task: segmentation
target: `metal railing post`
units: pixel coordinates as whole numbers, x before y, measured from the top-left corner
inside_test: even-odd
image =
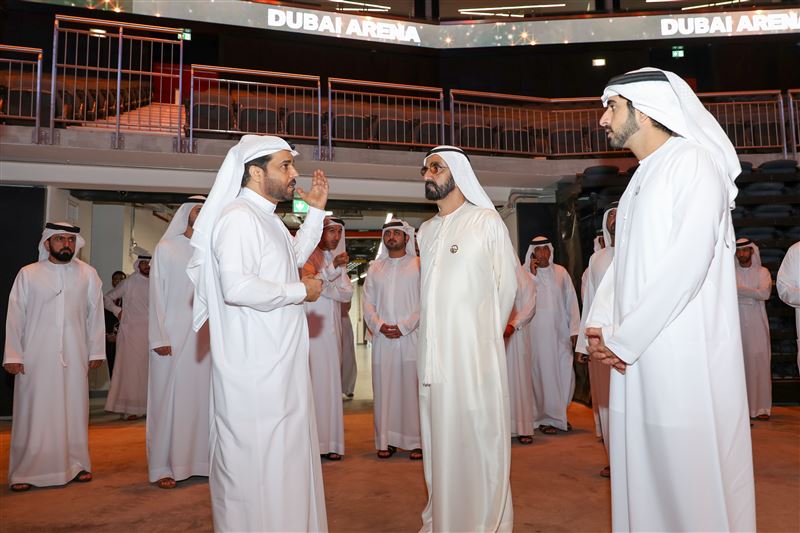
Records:
[[[182,144],[182,104],[181,106],[182,98],[182,80],[183,58],[183,44],[184,42],[181,33],[179,47],[179,64],[178,81],[179,89],[177,106],[178,104],[177,131],[177,152],[185,152],[184,148]],[[188,150],[191,151],[191,146]]]
[[[190,103],[188,112],[189,114],[189,144],[188,148],[189,152],[194,152],[193,148],[194,144],[193,142],[194,122],[194,64],[190,68]]]
[[[318,133],[317,137],[318,151],[318,156],[319,160],[324,160],[322,152],[322,117],[321,86],[321,80],[317,80],[317,97],[318,101],[317,110],[317,123]]]
[[[35,144],[39,144],[40,140],[40,131],[41,119],[40,115],[41,111],[41,87],[42,65],[42,54],[40,51],[37,56],[37,66],[36,89],[36,108],[35,119],[34,142]]]
[[[453,93],[453,89],[450,89],[449,95],[450,105],[450,143],[454,146],[459,146],[456,142],[455,133],[455,110],[456,104]]]
[[[783,99],[781,94],[777,95],[778,105],[779,120],[781,136],[781,141],[783,148],[783,156],[784,158],[788,157],[788,152],[786,130],[786,126],[784,108],[784,104]]]
[[[49,114],[50,118],[49,131],[49,144],[54,144],[55,113],[56,95],[56,84],[58,56],[58,45],[59,23],[58,18],[54,22],[53,47],[53,52],[51,60],[52,64],[51,71],[51,82],[50,105]]]
[[[119,149],[120,145],[121,105],[121,87],[122,65],[123,43],[123,28],[120,25],[118,35],[118,53],[116,93],[116,117],[115,136],[113,146],[114,149]]]
[[[793,95],[791,91],[787,91],[787,95],[789,106],[790,125],[791,129],[792,147],[792,155],[796,158],[798,154],[797,150],[797,146],[800,139],[798,139],[798,130],[800,126],[797,121],[796,112],[796,106]]]
[[[446,131],[445,126],[445,120],[444,97],[444,91],[440,91],[439,95],[440,127],[440,134],[441,144],[448,144],[445,136]]]
[[[332,147],[332,142],[334,123],[334,118],[332,112],[333,107],[332,104],[333,97],[332,93],[331,82],[329,78],[328,83],[328,160],[333,160]]]

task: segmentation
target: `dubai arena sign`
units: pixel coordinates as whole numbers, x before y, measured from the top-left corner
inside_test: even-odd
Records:
[[[351,14],[272,5],[245,1],[218,3],[208,0],[185,2],[166,0],[130,0],[129,10],[138,14],[185,20],[258,28],[335,38],[342,38],[430,48],[462,48],[605,42],[765,35],[800,32],[800,8],[721,12],[710,14],[648,14],[631,16],[572,18],[553,20],[526,20],[514,22],[479,21],[439,24],[432,24]]]

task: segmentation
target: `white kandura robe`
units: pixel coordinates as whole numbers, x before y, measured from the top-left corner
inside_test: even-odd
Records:
[[[750,418],[764,414],[769,415],[771,411],[772,399],[771,354],[771,344],[765,302],[769,299],[772,287],[770,272],[765,267],[753,268],[742,268],[736,260],[736,276],[746,383]]]
[[[673,137],[642,161],[620,201],[617,213],[615,257],[596,294],[586,324],[590,327],[602,326],[605,345],[628,364],[625,375],[611,371],[609,454],[612,477],[612,527],[614,531],[754,531],[756,526],[751,444],[741,339],[737,333],[739,324],[734,261],[735,239],[733,235],[727,188],[728,182],[718,160],[702,147],[683,138]]]
[[[601,281],[608,269],[613,259],[614,253],[614,247],[607,247],[597,251],[590,257],[589,264],[584,274],[584,282],[582,286],[582,296],[583,306],[581,314],[581,319],[576,347],[577,352],[588,354],[588,348],[585,333],[585,324],[594,296]],[[588,364],[592,405],[595,420],[597,437],[602,437],[607,453],[609,438],[609,412],[610,366],[596,361],[590,358]]]
[[[149,293],[149,278],[136,271],[104,296],[105,308],[117,315],[122,311],[122,316],[116,341],[117,347],[114,370],[105,407],[106,411],[139,416],[146,415],[147,408],[149,352],[148,339]],[[113,302],[121,297],[123,301],[124,310]]]
[[[153,482],[165,477],[182,480],[192,476],[208,476],[209,450],[209,403],[211,360],[209,335],[207,322],[198,333],[192,330],[192,306],[194,286],[185,271],[193,252],[189,239],[182,234],[159,242],[152,258],[150,276],[149,346],[151,350],[158,347],[171,346],[172,355],[162,356],[150,351],[147,412],[147,449],[149,480]]]
[[[506,346],[507,364],[510,405],[511,436],[532,436],[534,432],[534,399],[532,375],[532,350],[529,323],[533,319],[536,309],[536,286],[533,280],[533,276],[520,267],[517,279],[518,284],[513,308],[508,323],[514,328],[514,332],[506,339]]]
[[[423,531],[510,531],[513,526],[513,511],[510,486],[510,431],[509,394],[503,333],[515,299],[517,258],[498,212],[466,203],[445,217],[437,215],[423,224],[418,235],[421,261],[421,317],[419,338],[420,414],[425,476],[429,499],[423,514]]]
[[[780,299],[785,303],[795,308],[795,316],[798,352],[797,359],[798,368],[800,368],[800,241],[791,246],[784,257],[777,274],[776,286]]]
[[[530,323],[529,329],[532,342],[533,360],[532,371],[534,398],[534,425],[537,429],[540,425],[551,426],[564,431],[568,431],[567,408],[574,394],[575,380],[573,365],[574,355],[571,336],[579,334],[580,314],[576,292],[569,274],[562,266],[551,262],[547,268],[539,267],[533,279],[536,284],[537,304],[536,312]]]
[[[298,271],[320,239],[324,212],[311,208],[296,237],[292,237],[275,211],[275,205],[248,189],[243,189],[237,199],[224,208],[215,225],[212,235],[213,267],[219,278],[219,304],[208,307],[212,354],[212,381],[210,443],[210,489],[215,531],[327,531],[327,521],[308,360],[308,331],[302,304],[306,296],[305,286],[300,282]]]
[[[352,285],[344,266],[333,268],[333,253],[316,248],[309,258],[306,268],[312,267],[323,282],[323,290],[317,301],[305,303],[309,335],[309,357],[320,449],[321,454],[334,453],[344,455],[344,437],[341,370],[342,366],[342,331],[341,302],[349,302],[353,293]]]
[[[374,406],[375,445],[377,450],[387,450],[389,445],[408,450],[421,448],[419,409],[419,393],[417,373],[418,332],[420,310],[420,278],[419,257],[406,255],[399,258],[388,257],[373,261],[370,265],[363,289],[363,301],[364,319],[372,335],[372,375]],[[379,331],[384,324],[397,325],[402,334],[399,338],[389,339]]]
[[[341,305],[342,351],[342,389],[344,394],[350,395],[354,393],[357,376],[357,370],[355,346],[355,338],[352,324],[349,314],[349,306]]]
[[[24,266],[16,277],[9,296],[3,364],[22,363],[26,374],[17,374],[15,378],[8,478],[9,484],[26,483],[37,486],[65,485],[83,470],[91,471],[88,444],[89,401],[88,396],[88,361],[105,359],[105,334],[101,282],[94,268],[76,258],[67,264],[58,265],[46,260]]]

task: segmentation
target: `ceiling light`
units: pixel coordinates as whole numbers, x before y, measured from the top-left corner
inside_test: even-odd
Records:
[[[594,58],[596,59],[592,59],[592,66],[597,67],[601,67],[606,66],[606,60],[603,58]]]
[[[388,11],[391,9],[391,6],[380,5],[378,4],[373,4],[349,0],[329,0],[334,3],[353,5],[363,8],[373,8],[381,10]]]

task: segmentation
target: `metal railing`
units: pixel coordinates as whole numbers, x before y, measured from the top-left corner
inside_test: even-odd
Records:
[[[784,111],[783,96],[780,91],[749,91],[745,92],[729,92],[701,93],[697,95],[705,106],[717,120],[725,131],[737,150],[760,151],[781,150],[786,158],[787,150],[786,121]]]
[[[392,145],[408,147],[428,147],[445,143],[446,129],[443,89],[423,86],[405,85],[336,78],[330,78],[328,82],[328,146],[330,151],[334,141],[339,141],[378,145]]]
[[[580,98],[552,99],[493,93],[485,93],[453,89],[450,93],[451,111],[451,125],[455,141],[465,148],[476,151],[533,156],[568,156],[597,155],[615,152],[608,145],[604,130],[598,124],[603,111],[598,98]]]
[[[0,116],[4,121],[17,120],[34,123],[35,128],[32,142],[39,143],[39,130],[41,123],[42,93],[41,89],[42,69],[42,49],[0,44]]]
[[[789,119],[790,125],[792,154],[796,157],[800,151],[800,89],[792,89],[787,92],[787,96],[789,109]]]
[[[187,112],[189,116],[189,144],[193,146],[195,133],[200,132],[215,134],[274,134],[296,139],[316,140],[319,152],[322,146],[322,106],[320,77],[315,76],[201,65],[192,65],[190,81],[191,88]]]
[[[153,133],[168,133],[177,135],[176,147],[180,147],[182,116],[179,100],[182,90],[183,50],[182,29],[56,15],[53,38],[53,62],[50,83],[50,118],[51,138],[56,124],[113,129],[112,148],[121,148],[120,131],[127,130]]]

